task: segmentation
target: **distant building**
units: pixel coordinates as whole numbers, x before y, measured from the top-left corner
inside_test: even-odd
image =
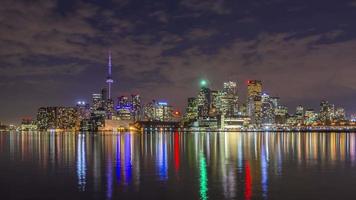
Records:
[[[275,110],[275,123],[278,125],[283,125],[287,123],[288,112],[288,108],[284,106],[278,106]]]
[[[90,118],[91,118],[91,114],[90,105],[84,101],[78,101],[76,106],[78,117],[78,122],[77,129],[84,131],[86,131],[91,130],[92,124]]]
[[[141,120],[142,112],[141,98],[140,95],[136,94],[135,95],[131,95],[132,101],[132,109],[133,107],[132,113],[133,119],[136,121]]]
[[[318,119],[318,114],[313,110],[315,109],[308,109],[305,111],[304,118],[304,124],[308,126],[310,126],[316,123]]]
[[[196,100],[197,100],[197,106],[198,114],[198,118],[205,118],[209,117],[209,115],[211,107],[212,100],[211,91],[210,89],[204,86],[202,86]]]
[[[37,125],[35,121],[30,118],[23,118],[20,126],[20,130],[23,131],[36,131],[37,129]]]
[[[126,96],[121,96],[119,97],[118,98],[118,102],[116,108],[117,118],[123,120],[130,120],[132,119],[133,105],[131,100]]]
[[[154,100],[153,101],[149,103],[144,106],[144,119],[147,121],[155,121],[168,122],[173,121],[173,107],[167,104],[169,103],[165,102],[158,102]]]
[[[338,121],[341,121],[346,120],[346,114],[344,108],[338,107],[335,112],[335,114],[334,119]]]
[[[229,117],[236,116],[238,113],[238,100],[237,87],[237,83],[235,82],[230,81],[224,83],[223,89],[220,93],[220,98],[221,104],[220,111],[221,109],[221,114],[225,116],[225,117]]]
[[[295,115],[297,122],[298,125],[303,125],[304,123],[304,107],[300,105],[296,107],[296,111]]]
[[[78,116],[77,109],[73,107],[40,107],[37,113],[37,126],[39,130],[60,129],[62,130],[75,129],[77,124],[78,124]]]
[[[103,101],[102,94],[92,94],[92,111],[95,111],[99,109],[99,108],[103,108]]]
[[[275,105],[274,103],[268,94],[264,93],[261,97],[262,101],[262,112],[261,121],[262,125],[266,126],[270,126],[274,124],[275,122],[275,112],[274,114],[275,109]]]
[[[186,112],[184,118],[185,121],[188,122],[194,121],[197,120],[198,116],[198,109],[197,98],[193,97],[189,97],[191,98],[188,98],[188,103],[186,108]]]
[[[259,80],[250,80],[249,79],[248,84],[247,93],[248,91],[247,98],[247,110],[248,114],[251,119],[251,123],[257,126],[259,126],[261,125],[262,111],[262,82]]]
[[[332,120],[332,117],[333,113],[332,115],[333,110],[332,109],[332,105],[330,105],[328,101],[323,100],[322,102],[321,100],[320,107],[319,121],[324,125],[330,125]]]

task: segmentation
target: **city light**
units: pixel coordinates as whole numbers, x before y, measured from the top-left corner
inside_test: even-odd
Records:
[[[187,106],[184,114],[180,112],[166,101],[159,101],[153,100],[145,104],[142,103],[140,95],[122,96],[113,99],[110,94],[113,81],[111,74],[112,66],[110,53],[109,58],[107,83],[106,87],[101,89],[101,93],[92,93],[92,104],[79,100],[76,107],[42,107],[38,109],[36,120],[23,120],[20,130],[67,130],[106,131],[161,130],[173,130],[180,128],[191,130],[240,131],[261,131],[265,132],[280,131],[300,131],[323,130],[356,130],[355,117],[347,118],[345,109],[334,105],[325,100],[321,100],[319,112],[301,105],[295,108],[295,112],[291,112],[285,105],[281,104],[280,97],[265,93],[261,80],[247,80],[247,96],[246,101],[242,102],[238,93],[238,83],[230,80],[224,82],[221,89],[212,89],[208,87],[209,82],[205,79],[200,80],[201,87],[196,96],[188,98]]]
[[[200,83],[201,86],[203,87],[207,85],[207,81],[205,80],[201,80]]]
[[[163,106],[167,106],[169,104],[166,102],[158,102],[158,105]]]

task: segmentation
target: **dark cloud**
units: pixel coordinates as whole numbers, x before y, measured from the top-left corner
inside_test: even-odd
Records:
[[[351,99],[355,97],[355,57],[356,39],[354,21],[356,15],[353,1],[284,1],[280,0],[258,1],[209,0],[205,1],[130,1],[126,0],[108,1],[94,1],[40,0],[36,1],[14,0],[2,0],[0,10],[0,85],[2,93],[7,97],[0,99],[1,110],[0,121],[13,121],[23,115],[33,114],[37,107],[47,105],[70,105],[79,98],[90,100],[90,94],[98,91],[105,85],[107,53],[110,48],[113,56],[115,87],[115,94],[128,93],[141,93],[146,101],[155,98],[164,99],[181,108],[185,107],[186,97],[197,94],[197,81],[201,78],[208,78],[213,88],[220,88],[224,80],[238,80],[242,100],[245,92],[244,81],[248,79],[263,79],[266,92],[281,96],[283,102],[288,105],[305,104],[316,106],[321,98],[330,99],[356,113]],[[26,103],[22,100],[26,95]]]

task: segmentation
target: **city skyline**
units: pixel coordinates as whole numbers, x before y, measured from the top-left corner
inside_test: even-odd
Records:
[[[237,81],[240,100],[246,101],[246,80],[261,80],[265,88],[262,92],[281,97],[282,102],[292,111],[298,105],[318,109],[321,100],[325,99],[346,109],[348,115],[356,112],[354,101],[356,93],[354,50],[356,46],[355,28],[352,24],[356,14],[355,1],[347,0],[338,2],[312,1],[287,2],[279,1],[251,2],[227,1],[181,1],[171,2],[157,1],[154,5],[147,2],[125,1],[43,1],[33,2],[5,0],[1,9],[0,40],[2,45],[0,67],[0,87],[2,91],[0,121],[7,124],[19,122],[23,116],[34,116],[38,107],[55,105],[72,106],[79,100],[91,101],[91,95],[106,85],[108,49],[112,51],[113,67],[112,79],[117,80],[113,85],[112,97],[140,93],[144,103],[156,99],[162,99],[184,111],[187,98],[195,95],[199,88],[199,80],[204,79],[208,80],[212,89],[220,88],[225,81]]]

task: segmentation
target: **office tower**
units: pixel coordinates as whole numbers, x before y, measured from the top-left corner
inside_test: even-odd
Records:
[[[155,100],[152,100],[152,102],[150,102],[144,105],[143,110],[144,115],[143,117],[145,121],[155,121],[155,108],[154,108],[156,103]]]
[[[270,97],[270,100],[273,104],[276,109],[279,105],[280,99],[279,97]]]
[[[184,119],[186,122],[195,121],[198,117],[198,111],[197,98],[193,97],[189,97],[191,98],[188,98],[188,103],[186,108],[186,112],[184,118]]]
[[[72,107],[41,107],[43,108],[39,108],[37,115],[37,125],[39,130],[58,129],[66,130],[69,129],[74,129],[76,126],[78,122],[78,116],[77,109]]]
[[[92,111],[99,110],[97,109],[102,108],[103,101],[102,100],[102,94],[92,94]]]
[[[346,114],[344,108],[338,107],[335,112],[335,114],[334,119],[338,121],[342,121],[346,119]]]
[[[356,114],[351,114],[350,117],[350,121],[352,122],[356,122]]]
[[[211,102],[209,106],[209,111],[208,116],[215,116],[219,114],[220,114],[220,102],[219,104],[220,100],[220,92],[215,90],[211,90],[211,94],[210,92],[211,97],[209,98],[211,98]]]
[[[238,112],[238,103],[237,86],[236,82],[228,81],[230,82],[225,82],[223,86],[223,90],[221,91],[220,98],[221,103],[220,104],[221,113],[226,117],[229,117],[236,116]]]
[[[249,80],[248,83],[248,88],[247,101],[248,115],[250,116],[251,120],[251,122],[257,126],[260,126],[261,122],[262,112],[262,99],[261,95],[262,91],[262,82],[258,80]]]
[[[248,116],[248,112],[247,105],[246,103],[242,103],[239,108],[239,115],[244,116]]]
[[[154,100],[153,101],[149,103],[144,106],[144,117],[146,121],[152,121],[169,122],[173,121],[173,107],[167,104],[169,103],[165,102],[158,102]]]
[[[288,114],[288,110],[287,107],[283,106],[278,106],[275,110],[275,123],[279,125],[282,125],[286,124]]]
[[[304,124],[308,126],[310,126],[317,122],[318,115],[317,114],[314,110],[315,109],[308,109],[305,111],[304,118]]]
[[[110,96],[110,99],[107,99],[108,93],[108,89],[104,88],[102,88],[101,93],[101,98],[102,96],[101,102],[103,110],[105,110],[106,114],[106,119],[112,119],[112,117],[114,114],[114,102],[111,98]]]
[[[209,113],[211,105],[211,99],[212,101],[211,94],[211,90],[203,85],[201,88],[199,93],[197,97],[198,116],[200,118],[205,118],[209,117]]]
[[[332,111],[331,106],[328,102],[328,101],[323,100],[322,102],[321,100],[320,106],[320,110],[319,119],[322,124],[326,125],[330,125],[332,118],[331,119],[332,114],[331,113]]]
[[[107,89],[106,88],[102,88],[101,91],[102,102],[105,104],[107,99]]]
[[[133,107],[132,113],[133,119],[136,121],[141,120],[141,99],[140,95],[136,94],[135,95],[131,95],[132,101],[132,109]]]
[[[85,120],[83,119],[87,120],[90,119],[90,105],[84,101],[78,101],[76,105],[79,120]]]
[[[90,105],[87,103],[83,101],[78,101],[76,107],[78,116],[78,120],[77,129],[79,130],[86,131],[90,130],[91,124],[90,120],[91,116]]]
[[[261,97],[262,103],[262,110],[261,123],[265,126],[269,126],[275,123],[275,117],[274,113],[275,109],[274,102],[273,102],[268,94],[264,93]]]
[[[122,96],[118,97],[118,103],[116,108],[117,116],[119,119],[124,120],[131,120],[132,116],[133,107],[132,103],[127,96]]]
[[[173,117],[173,110],[172,106],[169,106],[167,102],[158,102],[155,107],[155,119],[158,121],[168,122],[172,121]]]
[[[300,105],[296,107],[296,111],[295,115],[297,122],[297,124],[302,125],[304,122],[304,110],[303,106]]]

